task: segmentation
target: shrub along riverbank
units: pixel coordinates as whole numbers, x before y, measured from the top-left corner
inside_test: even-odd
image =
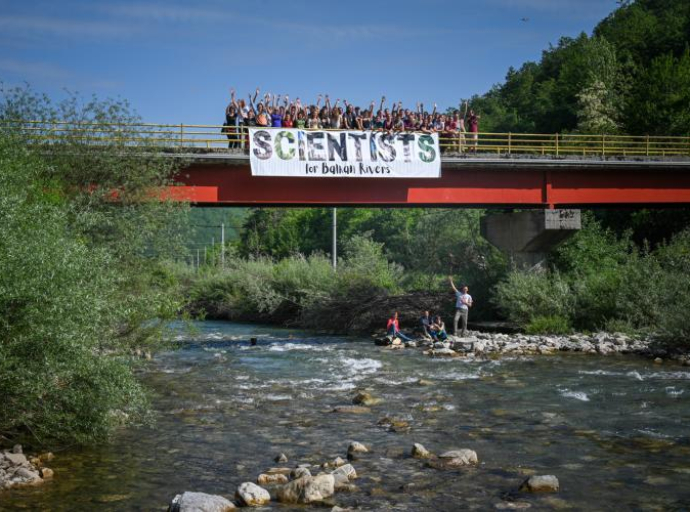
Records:
[[[474,292],[494,308],[485,307],[474,318],[509,321],[530,334],[565,334],[573,332],[609,331],[655,337],[669,346],[689,349],[690,333],[683,322],[690,304],[690,231],[680,231],[668,242],[659,243],[654,249],[634,244],[629,231],[619,234],[605,227],[591,214],[586,214],[583,230],[551,254],[541,271],[509,271],[503,265],[494,285]],[[209,265],[195,272],[187,267],[176,267],[174,271],[183,286],[193,313],[221,319],[263,322],[337,332],[368,332],[382,328],[393,310],[400,311],[403,323],[412,328],[425,309],[441,313],[449,324],[453,312],[454,298],[445,275],[406,270],[387,253],[385,243],[372,241],[370,237],[354,236],[347,245],[337,271],[332,270],[329,257],[317,253],[310,256],[294,255],[275,260],[267,256],[247,257],[230,254],[224,270]],[[464,282],[492,282],[496,269],[475,267],[472,273],[460,277]]]
[[[182,302],[168,282],[161,279],[159,258],[177,251],[176,234],[181,206],[146,200],[151,188],[166,184],[173,170],[170,162],[155,158],[150,152],[109,138],[108,144],[88,144],[91,133],[82,126],[82,131],[59,143],[39,144],[41,132],[33,131],[31,139],[5,126],[0,135],[0,398],[0,444],[20,442],[33,446],[58,442],[84,444],[102,440],[118,426],[142,420],[148,403],[143,389],[133,375],[128,353],[135,348],[150,347],[160,342],[164,319],[174,317]],[[62,120],[67,123],[86,122],[136,122],[124,103],[91,101],[82,106],[80,98],[72,97],[57,105],[27,89],[1,90],[0,119]],[[118,202],[112,202],[112,190],[118,190]]]

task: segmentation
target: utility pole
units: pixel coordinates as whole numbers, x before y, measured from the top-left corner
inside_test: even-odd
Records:
[[[221,225],[221,268],[225,269],[224,268],[225,260],[225,227],[223,222]]]
[[[332,210],[332,265],[334,270],[337,269],[337,209],[335,206]]]

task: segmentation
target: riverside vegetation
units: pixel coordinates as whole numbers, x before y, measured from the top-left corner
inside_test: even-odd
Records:
[[[164,322],[176,314],[182,302],[159,270],[161,260],[177,251],[183,207],[163,201],[144,200],[152,188],[167,184],[174,169],[173,164],[144,151],[142,146],[127,145],[114,136],[106,145],[88,145],[89,128],[82,125],[82,137],[41,145],[39,131],[28,141],[5,127],[0,133],[0,397],[0,443],[21,441],[34,446],[57,442],[85,444],[105,439],[116,427],[141,421],[147,410],[147,396],[134,375],[128,354],[135,349],[150,348],[161,342]],[[84,103],[74,95],[57,104],[27,88],[1,88],[0,117],[3,121],[24,119],[48,121],[58,119],[67,123],[101,122],[130,123],[139,120],[124,102],[90,100]]]

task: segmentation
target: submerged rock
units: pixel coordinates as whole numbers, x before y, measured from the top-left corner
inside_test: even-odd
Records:
[[[523,492],[531,492],[535,493],[542,492],[559,492],[559,482],[556,476],[552,475],[534,475],[525,480],[518,489]]]
[[[277,499],[282,503],[290,503],[307,504],[320,502],[332,496],[335,491],[335,478],[331,475],[319,475],[315,477],[306,476],[293,481],[280,488],[277,493]]]
[[[275,462],[280,464],[284,464],[288,462],[288,457],[283,453],[281,453],[275,457],[274,460]]]
[[[345,406],[336,406],[332,411],[338,413],[355,414],[366,414],[371,412],[370,408],[362,406],[350,405]]]
[[[267,490],[251,482],[245,482],[240,485],[236,492],[236,498],[241,504],[252,507],[255,506],[261,506],[270,502],[270,495]]]
[[[225,512],[236,509],[234,504],[225,498],[221,496],[195,492],[184,492],[183,494],[175,496],[169,506],[168,512]]]

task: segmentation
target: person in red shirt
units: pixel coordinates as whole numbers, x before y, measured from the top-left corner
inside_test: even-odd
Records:
[[[472,135],[471,136],[474,142],[474,152],[478,151],[477,150],[478,144],[478,131],[479,133],[478,124],[479,120],[481,116],[475,114],[474,110],[470,108],[467,118],[467,123],[469,131]]]
[[[387,335],[392,336],[398,337],[405,341],[411,341],[411,339],[399,330],[398,312],[396,311],[393,316],[388,320],[387,327]]]

